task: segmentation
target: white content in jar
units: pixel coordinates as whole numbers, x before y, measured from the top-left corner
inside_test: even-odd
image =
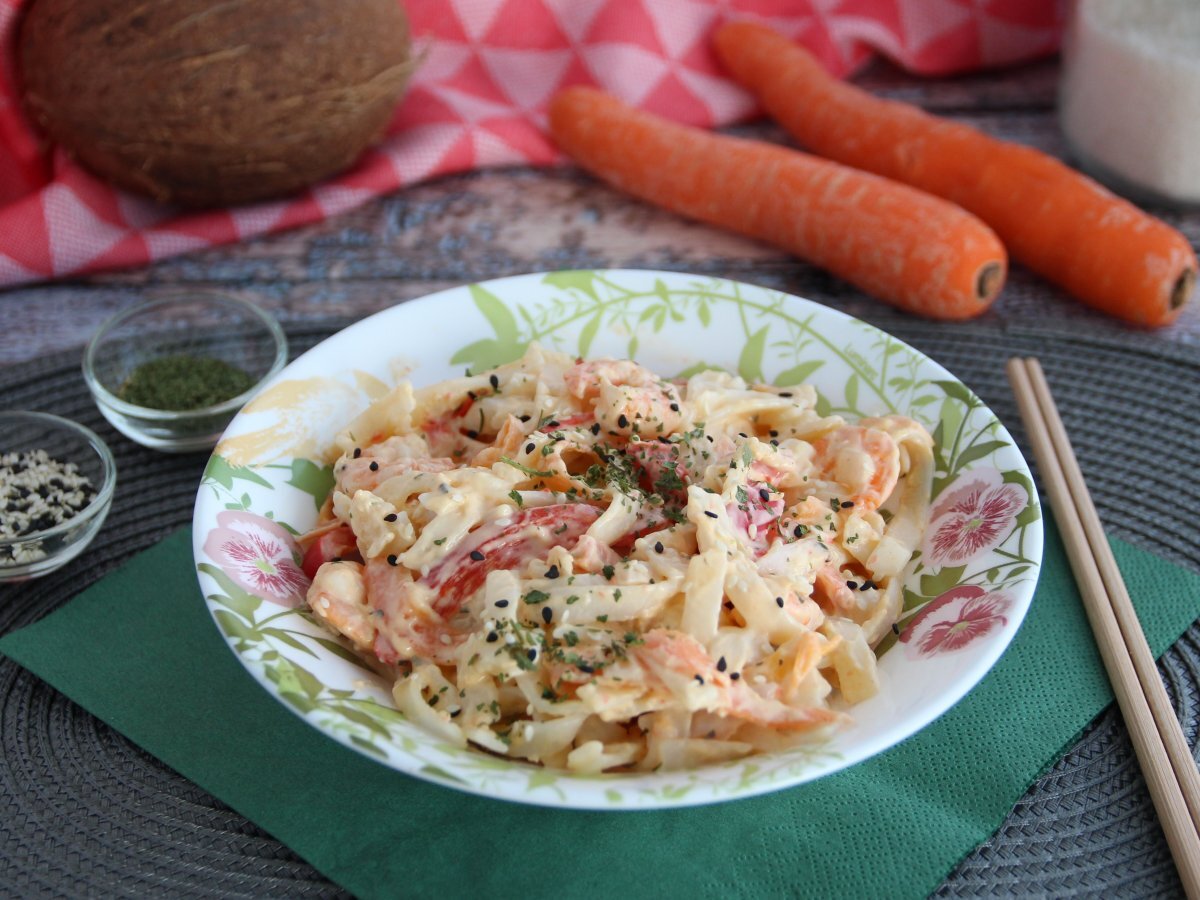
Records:
[[[1081,165],[1101,180],[1138,199],[1185,203],[1200,203],[1200,0],[1079,0],[1064,45],[1059,119],[1065,138]]]

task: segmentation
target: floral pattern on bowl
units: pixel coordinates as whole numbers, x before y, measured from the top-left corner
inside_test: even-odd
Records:
[[[975,395],[940,366],[885,332],[817,304],[765,288],[701,276],[637,270],[602,270],[525,275],[456,288],[387,309],[326,340],[280,373],[236,418],[210,458],[198,495],[194,520],[194,545],[199,580],[216,625],[244,666],[269,692],[321,732],[404,773],[468,792],[533,804],[596,809],[662,808],[745,797],[809,781],[868,758],[907,738],[947,710],[985,675],[1014,637],[1032,598],[1043,546],[1040,508],[1027,465],[1004,427]],[[854,724],[821,744],[688,771],[582,776],[549,770],[446,744],[409,723],[391,705],[389,684],[312,620],[302,603],[306,581],[295,536],[312,525],[333,480],[323,452],[339,429],[401,376],[426,384],[514,360],[533,341],[580,356],[629,356],[665,375],[685,376],[706,367],[723,367],[747,379],[783,385],[810,381],[820,391],[819,412],[856,418],[899,411],[922,421],[935,434],[937,471],[930,529],[907,574],[901,631],[880,646],[881,694],[853,708]]]

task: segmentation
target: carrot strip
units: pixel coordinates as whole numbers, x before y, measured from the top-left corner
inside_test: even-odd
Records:
[[[770,28],[748,21],[720,26],[714,37],[716,54],[733,77],[755,94],[765,109],[803,146],[819,155],[917,187],[951,201],[978,215],[999,234],[1013,257],[1085,303],[1104,312],[1138,324],[1160,327],[1174,320],[1193,291],[1197,268],[1196,254],[1183,234],[1050,156],[1032,148],[993,138],[970,126],[935,117],[911,105],[879,98],[830,76],[810,53]]]
[[[935,318],[960,320],[981,314],[1000,291],[1006,273],[1007,255],[996,235],[978,219],[951,204],[914,189],[776,145],[712,134],[639,111],[596,89],[573,86],[553,97],[549,109],[550,132],[561,149],[581,166],[624,191],[681,214],[773,243],[842,277],[867,292],[902,309]]]

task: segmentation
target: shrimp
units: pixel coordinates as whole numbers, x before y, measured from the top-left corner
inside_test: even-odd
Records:
[[[628,360],[600,359],[578,363],[564,373],[564,381],[570,395],[593,404],[597,421],[605,431],[626,437],[634,435],[651,438],[676,432],[683,425],[678,388],[672,383],[659,379],[654,373]]]
[[[494,442],[477,453],[470,461],[470,466],[483,467],[488,467],[499,461],[503,456],[511,457],[516,455],[526,434],[525,430],[520,420],[510,414],[505,420],[498,432]]]
[[[814,595],[821,607],[832,614],[841,616],[858,624],[868,645],[874,646],[890,631],[892,623],[899,618],[903,603],[902,582],[890,578],[882,585],[869,578],[857,579],[852,571],[845,571],[830,563],[820,569],[816,575]]]
[[[576,571],[586,573],[598,573],[607,565],[615,566],[621,563],[621,556],[608,545],[585,533],[579,538],[574,547],[570,552],[573,558]]]
[[[646,386],[657,384],[659,380],[654,373],[630,360],[618,360],[605,358],[577,363],[565,371],[563,376],[565,385],[570,394],[580,400],[591,400],[597,396],[600,383],[604,381],[615,384]]]
[[[896,440],[885,430],[857,425],[845,425],[836,428],[811,443],[814,449],[814,465],[820,478],[837,483],[846,493],[838,498],[869,510],[875,510],[884,503],[895,488],[900,474],[900,454]]]
[[[817,595],[826,601],[838,613],[847,614],[858,606],[854,591],[837,566],[829,562],[817,571],[814,584]]]
[[[308,604],[313,614],[332,629],[346,637],[360,650],[369,651],[374,644],[377,632],[373,619],[373,612],[367,600],[367,590],[363,565],[349,561],[325,562],[317,571],[307,595]]]
[[[407,435],[389,438],[382,442],[356,451],[357,455],[342,458],[335,467],[336,489],[352,496],[358,490],[374,490],[387,479],[413,471],[435,473],[447,471],[456,468],[458,464],[452,459],[445,457],[430,457],[424,440],[413,436]]]
[[[456,647],[466,639],[466,635],[454,631],[445,618],[433,608],[434,592],[414,582],[411,573],[402,567],[392,566],[377,557],[367,561],[365,579],[375,618],[377,635],[373,647],[374,654],[383,662],[389,664],[420,658],[446,665],[454,664]]]

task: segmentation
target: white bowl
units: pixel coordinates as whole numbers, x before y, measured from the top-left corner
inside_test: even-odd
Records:
[[[878,329],[812,302],[771,290],[707,277],[635,269],[524,275],[448,290],[385,310],[332,336],[287,367],[238,415],[214,451],[199,492],[194,516],[194,551],[201,585],[216,623],[242,663],[266,689],[318,730],[398,771],[465,791],[532,804],[591,809],[661,808],[740,798],[799,784],[864,760],[911,736],[955,704],[989,671],[1015,635],[1033,596],[1043,548],[1040,508],[1027,465],[1007,432],[989,409],[942,367]],[[300,609],[306,585],[293,535],[310,527],[333,479],[315,459],[341,427],[402,376],[423,385],[515,359],[530,340],[583,357],[629,356],[670,377],[699,364],[721,366],[752,380],[815,384],[829,409],[854,418],[900,411],[921,420],[937,437],[938,471],[929,537],[905,584],[908,606],[901,638],[882,648],[880,695],[852,708],[853,724],[820,745],[688,771],[578,776],[452,747],[404,720],[392,707],[389,686],[342,649]],[[254,547],[253,559],[227,549]]]

